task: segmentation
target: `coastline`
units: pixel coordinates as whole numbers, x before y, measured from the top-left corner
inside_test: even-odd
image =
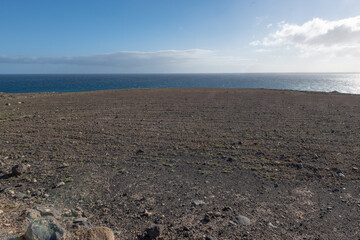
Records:
[[[16,225],[18,231],[23,231],[23,223],[19,219],[23,210],[38,205],[52,204],[61,209],[80,207],[89,214],[88,218],[93,224],[105,225],[118,232],[123,239],[135,239],[149,224],[158,223],[164,226],[163,239],[200,239],[205,235],[213,235],[222,240],[240,236],[250,239],[316,237],[346,239],[358,236],[357,223],[359,212],[359,153],[360,99],[359,95],[288,90],[189,88],[137,89],[103,90],[89,92],[0,94],[0,114],[1,176],[5,176],[15,164],[23,163],[30,164],[31,171],[18,178],[0,178],[1,185],[18,193],[30,192],[26,198],[14,200],[12,195],[4,192],[0,195],[1,208],[4,212],[4,220]],[[250,226],[231,225],[237,215],[244,215],[251,219]],[[62,188],[53,188],[57,183],[72,178]],[[194,200],[204,200],[204,206],[191,206]],[[207,223],[202,222],[206,214],[210,217]],[[152,213],[143,217],[145,210]],[[339,177],[339,170],[346,176]],[[69,167],[61,168],[65,162]],[[3,225],[5,231],[11,228]]]

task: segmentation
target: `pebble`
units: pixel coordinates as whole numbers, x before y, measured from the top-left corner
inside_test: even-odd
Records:
[[[56,188],[60,187],[66,184],[63,182],[59,182],[56,186]]]
[[[270,222],[269,221],[268,225],[273,228],[277,228],[278,227],[274,225]]]
[[[15,192],[12,190],[8,190],[8,193],[13,196],[15,195]]]
[[[299,164],[296,164],[297,169],[301,169],[304,168],[303,164],[301,163],[297,163]]]
[[[2,210],[0,210],[0,214],[3,214],[5,212]]]
[[[250,219],[245,216],[240,215],[236,217],[237,222],[242,225],[250,225],[251,223]]]
[[[27,197],[26,194],[20,193],[16,193],[18,194],[15,194],[14,198],[19,199],[23,199]]]
[[[209,236],[206,236],[205,240],[217,240],[217,238],[213,236],[207,235]]]
[[[235,226],[238,225],[234,222],[230,220],[229,223],[229,225]]]
[[[346,176],[341,172],[339,172],[338,175],[339,178],[344,178]]]
[[[196,206],[203,205],[206,203],[202,200],[194,200],[192,203],[192,205]]]
[[[210,216],[207,214],[206,214],[201,222],[204,224],[206,224],[210,222]]]

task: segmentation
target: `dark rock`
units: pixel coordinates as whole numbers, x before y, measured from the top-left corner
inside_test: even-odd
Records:
[[[88,222],[87,218],[81,217],[82,218],[77,218],[73,220],[73,223],[79,225],[85,225],[87,224],[84,224]]]
[[[296,168],[299,169],[305,168],[304,167],[302,163],[298,163],[297,165],[296,163]]]
[[[136,151],[136,154],[141,154],[145,152],[141,149],[140,149]]]
[[[27,165],[23,164],[21,164],[14,166],[12,169],[12,175],[17,176],[19,176],[23,174],[27,171],[28,168]]]
[[[183,229],[183,231],[190,231],[190,228],[186,226],[184,226]]]
[[[342,169],[336,168],[332,169],[337,173],[340,174],[338,173],[343,173]]]
[[[144,235],[145,239],[155,239],[161,235],[162,231],[162,226],[160,225],[156,225],[156,224],[152,226],[146,229],[145,228],[145,233]]]
[[[206,224],[210,222],[210,217],[207,213],[201,221],[201,223]]]
[[[235,160],[231,157],[228,157],[227,161],[229,162],[233,162]]]
[[[221,210],[224,211],[231,211],[233,209],[230,207],[225,207]]]

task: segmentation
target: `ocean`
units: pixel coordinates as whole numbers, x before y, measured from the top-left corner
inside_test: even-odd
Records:
[[[42,92],[72,92],[117,89],[150,88],[253,88],[276,89],[282,89],[329,92],[335,91],[343,93],[360,94],[360,73],[240,73],[238,74],[28,74],[0,75],[0,92],[17,93]]]

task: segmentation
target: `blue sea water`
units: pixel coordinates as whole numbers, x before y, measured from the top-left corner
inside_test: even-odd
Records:
[[[360,94],[360,73],[240,73],[238,74],[50,74],[32,74],[0,75],[0,92],[18,93],[33,92],[72,92],[116,89],[149,88],[250,88],[283,89],[329,92],[334,91],[345,93]]]

